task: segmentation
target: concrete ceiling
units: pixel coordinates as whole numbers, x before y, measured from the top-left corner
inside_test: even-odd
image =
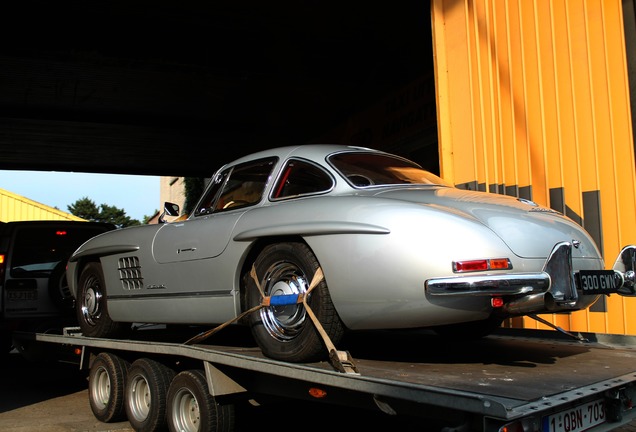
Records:
[[[318,138],[329,139],[329,131],[347,117],[432,68],[429,1],[403,0],[396,2],[329,1],[282,1],[70,0],[25,0],[1,3],[0,14],[0,169],[205,177],[223,163],[255,150],[282,145],[303,144]]]

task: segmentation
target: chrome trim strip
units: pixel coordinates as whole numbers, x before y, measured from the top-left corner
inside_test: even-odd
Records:
[[[510,295],[526,294],[534,292],[546,292],[550,285],[550,276],[546,273],[526,273],[524,274],[482,275],[468,276],[462,276],[430,279],[425,282],[425,288],[428,294],[438,296],[452,296],[456,295],[473,296]]]

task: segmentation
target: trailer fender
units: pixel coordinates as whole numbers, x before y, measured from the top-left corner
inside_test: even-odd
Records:
[[[248,391],[239,384],[217,368],[211,362],[204,362],[205,373],[208,386],[211,395],[216,397],[217,396],[241,393]]]

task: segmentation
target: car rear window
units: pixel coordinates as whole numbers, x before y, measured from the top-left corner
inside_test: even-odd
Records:
[[[329,157],[328,161],[355,187],[361,187],[385,185],[415,184],[438,185],[451,186],[448,182],[428,171],[411,161],[393,155],[377,153],[361,152],[345,152],[335,154]]]

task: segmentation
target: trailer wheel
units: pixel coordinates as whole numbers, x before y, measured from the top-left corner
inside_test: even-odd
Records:
[[[82,271],[79,279],[76,305],[77,319],[83,335],[89,337],[106,338],[110,337],[115,338],[123,336],[127,328],[130,329],[130,324],[119,323],[112,321],[108,313],[107,305],[106,290],[102,268],[100,263],[90,261]]]
[[[210,393],[204,373],[200,370],[190,370],[181,372],[175,377],[170,386],[167,397],[168,405],[168,424],[170,432],[195,432],[199,431],[220,432],[230,432],[234,430],[235,424],[235,416],[234,405],[228,404],[218,404],[215,399]]]
[[[328,352],[319,333],[307,312],[302,304],[263,307],[249,316],[250,327],[254,338],[265,355],[271,358],[292,362],[308,362],[327,359]],[[319,266],[317,259],[309,248],[303,243],[291,242],[268,245],[257,257],[254,264],[259,284],[265,296],[300,294],[306,293]],[[345,328],[332,303],[324,278],[309,294],[308,303],[323,328],[333,344],[337,345],[343,337]],[[261,294],[252,277],[247,275],[247,307],[251,308],[261,303]]]
[[[91,409],[95,417],[99,420],[106,423],[124,420],[125,416],[124,407],[124,396],[126,377],[127,372],[130,366],[128,362],[114,354],[108,353],[100,353],[94,359],[89,372],[88,394]]]
[[[158,362],[150,359],[142,358],[134,361],[129,369],[125,395],[126,399],[125,407],[128,420],[135,431],[142,432],[161,430],[166,428],[166,401],[168,388],[175,374],[173,370]]]

